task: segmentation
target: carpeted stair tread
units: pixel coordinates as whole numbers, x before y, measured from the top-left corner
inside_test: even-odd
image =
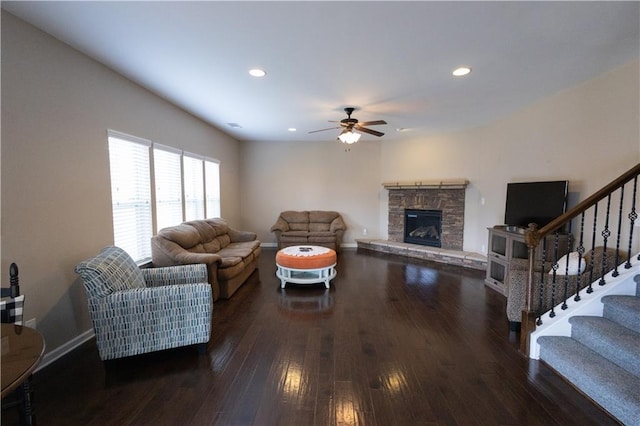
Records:
[[[537,339],[540,346],[540,358],[614,416],[625,425],[640,425],[640,378],[628,372],[572,338],[564,336],[544,336]]]
[[[623,295],[610,295],[602,297],[602,302],[604,306],[603,316],[628,328],[640,334],[640,297]]]
[[[640,378],[640,334],[633,331],[625,327],[606,318],[593,316],[574,316],[569,319],[571,326],[571,335],[574,339],[621,367]]]

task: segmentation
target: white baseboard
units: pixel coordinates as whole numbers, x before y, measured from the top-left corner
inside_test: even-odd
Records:
[[[264,242],[259,245],[263,248],[277,248],[277,243],[264,243]],[[345,243],[341,245],[341,248],[357,248],[357,243]]]
[[[90,329],[72,339],[64,344],[49,352],[44,355],[42,360],[38,367],[36,368],[35,372],[37,372],[80,346],[94,337],[94,331]]]

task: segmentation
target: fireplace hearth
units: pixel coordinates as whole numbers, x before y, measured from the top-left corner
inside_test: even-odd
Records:
[[[434,247],[441,247],[442,219],[442,210],[428,210],[406,209],[404,213],[404,242],[417,244]]]

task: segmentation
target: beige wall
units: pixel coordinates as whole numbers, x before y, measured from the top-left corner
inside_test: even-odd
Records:
[[[20,269],[21,288],[26,297],[26,319],[37,318],[37,328],[44,333],[49,352],[90,329],[83,289],[73,269],[77,263],[107,245],[113,244],[108,157],[107,129],[112,129],[221,160],[222,213],[232,224],[239,225],[239,146],[238,142],[76,51],[3,11],[2,16],[2,167],[1,171],[2,199],[2,283],[6,286],[9,264],[15,261]]]
[[[470,181],[466,198],[464,249],[470,251],[486,253],[487,228],[503,222],[507,182],[519,181],[569,179],[570,206],[594,192],[639,162],[640,154],[638,147],[640,119],[639,61],[635,61],[599,77],[545,99],[491,125],[465,132],[402,142],[383,142],[382,149],[381,176],[383,180],[466,178]],[[380,232],[383,236],[387,224],[385,219],[380,223]],[[381,205],[381,211],[386,211],[386,202]]]
[[[334,140],[329,142],[306,142],[272,143],[244,142],[242,148],[242,217],[245,228],[258,233],[258,238],[265,243],[275,244],[275,237],[270,231],[280,212],[286,210],[335,210],[341,213],[348,228],[344,238],[346,243],[354,243],[354,238],[362,238],[364,228],[375,235],[379,222],[378,213],[380,180],[379,173],[380,144],[376,142],[357,143],[347,153],[343,144]]]

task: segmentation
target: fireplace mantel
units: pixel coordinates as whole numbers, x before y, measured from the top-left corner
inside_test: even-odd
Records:
[[[385,189],[390,190],[417,189],[465,189],[469,182],[467,179],[452,179],[450,180],[427,180],[415,181],[393,182],[385,182],[381,184]]]

